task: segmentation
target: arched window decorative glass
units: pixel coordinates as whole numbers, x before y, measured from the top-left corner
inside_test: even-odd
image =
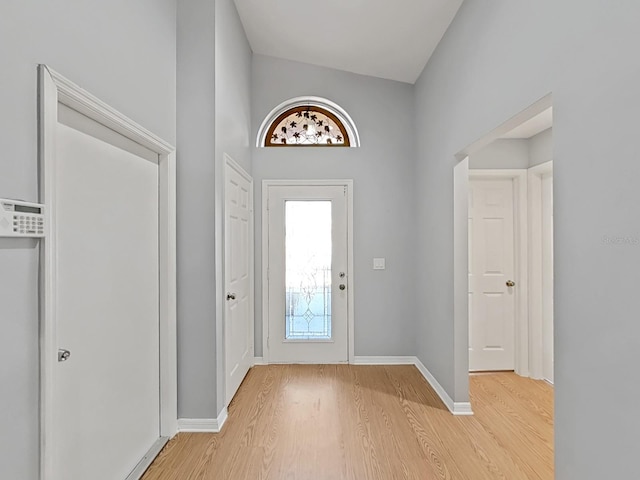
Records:
[[[257,147],[298,147],[302,146],[353,147],[359,146],[359,137],[353,121],[343,109],[329,100],[313,97],[300,97],[283,103],[274,109],[263,122],[259,132]]]
[[[346,146],[350,146],[350,140],[343,124],[334,114],[318,106],[301,106],[287,110],[272,123],[265,140],[265,146]]]

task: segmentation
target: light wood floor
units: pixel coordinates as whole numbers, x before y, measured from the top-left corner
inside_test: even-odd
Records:
[[[498,479],[511,480],[553,479],[553,389],[545,383],[522,378],[512,373],[475,375],[470,378],[474,417],[453,417],[414,366],[257,366],[251,370],[229,408],[229,417],[221,434],[180,434],[170,442],[144,476],[142,480],[250,480],[259,479],[282,480],[354,480],[435,479],[470,480]]]

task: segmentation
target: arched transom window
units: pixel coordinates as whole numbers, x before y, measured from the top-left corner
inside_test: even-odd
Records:
[[[350,140],[346,130],[339,118],[327,110],[317,106],[299,106],[288,110],[279,116],[272,124],[267,134],[265,146],[350,146]]]
[[[315,97],[301,97],[283,103],[274,109],[264,121],[259,133],[258,147],[287,147],[310,146],[345,147],[359,146],[359,139],[356,128],[351,119],[342,108],[328,100]]]

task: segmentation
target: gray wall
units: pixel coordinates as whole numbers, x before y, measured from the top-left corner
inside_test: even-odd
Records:
[[[470,155],[469,162],[469,168],[474,169],[525,169],[553,160],[553,150],[552,127],[528,139],[500,139],[496,140],[479,151]]]
[[[176,0],[109,1],[91,0],[81,2],[62,0],[55,2],[28,0],[3,0],[0,4],[0,56],[2,60],[0,104],[0,196],[37,200],[37,90],[36,64],[45,63],[169,142],[175,143],[176,75]],[[0,335],[3,341],[0,351],[0,382],[2,389],[0,404],[0,478],[32,480],[37,478],[39,457],[38,406],[39,371],[38,348],[37,281],[38,259],[36,241],[0,240]]]
[[[216,159],[221,166],[224,152],[228,154],[246,170],[251,172],[251,148],[253,141],[251,130],[251,75],[252,53],[233,0],[216,0],[216,35],[215,40],[216,68]]]
[[[620,404],[640,396],[640,383],[635,381],[640,360],[638,311],[640,306],[638,266],[640,262],[640,230],[638,218],[640,163],[636,146],[637,112],[640,108],[640,60],[638,56],[640,5],[637,1],[604,2],[600,0],[531,1],[475,0],[465,2],[416,86],[418,157],[416,185],[420,195],[417,230],[420,248],[418,289],[424,304],[418,319],[418,355],[454,399],[464,398],[465,392],[455,391],[456,377],[466,375],[464,366],[453,369],[453,256],[452,183],[455,154],[549,92],[553,92],[554,106],[555,304],[556,477],[560,480],[614,478],[631,478],[637,474],[637,462],[632,452],[640,451],[640,417]],[[626,238],[632,241],[606,242],[609,238]]]
[[[215,237],[215,197],[214,193],[215,175],[215,51],[215,3],[211,0],[180,0],[178,4],[177,51],[178,146],[177,157],[177,223],[178,277],[177,281],[178,307],[178,418],[215,418],[217,414],[216,398],[215,265],[214,253]]]
[[[253,148],[253,174],[255,183],[256,241],[256,293],[262,290],[261,255],[261,191],[263,179],[340,179],[349,178],[354,179],[355,319],[355,355],[413,355],[415,350],[414,335],[415,316],[414,269],[416,243],[413,230],[415,216],[412,178],[415,152],[413,130],[413,89],[411,85],[256,55],[253,62],[253,125],[251,141],[255,144],[258,128],[265,117],[277,104],[294,97],[308,95],[324,97],[336,102],[348,112],[358,127],[362,142],[362,148],[325,149],[321,148]],[[256,300],[256,356],[262,355],[262,304],[260,296]],[[372,271],[372,257],[386,257],[387,270]]]
[[[223,249],[222,204],[223,153],[227,152],[247,170],[251,169],[249,141],[250,117],[251,51],[232,0],[181,0],[179,4],[178,25],[178,324],[178,353],[179,383],[178,414],[180,418],[216,418],[224,403],[224,377],[217,377],[217,366],[222,364],[222,304],[215,301],[222,296],[223,281],[222,260]]]
[[[250,147],[251,113],[251,74],[252,52],[233,0],[216,0],[215,45],[215,111],[216,215],[216,240],[215,244],[216,266],[216,299],[223,299],[225,294],[224,269],[224,218],[223,214],[224,198],[224,153],[228,155],[249,173],[251,173],[251,151]],[[223,346],[224,334],[222,321],[225,305],[224,300],[216,304],[216,359],[217,365],[224,365]],[[217,378],[217,412],[223,408],[225,399],[225,377],[222,375]],[[217,371],[210,372],[215,376]]]
[[[525,139],[498,139],[480,151],[475,154],[469,156],[469,169],[526,169],[529,165],[529,142]]]

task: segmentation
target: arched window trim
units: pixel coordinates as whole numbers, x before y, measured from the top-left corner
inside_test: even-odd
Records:
[[[349,114],[341,107],[337,104],[325,98],[310,96],[298,97],[286,101],[277,106],[266,116],[259,129],[256,146],[265,148],[267,135],[273,123],[283,114],[289,110],[297,107],[312,106],[318,107],[328,111],[340,120],[345,129],[349,139],[350,147],[360,147],[360,139],[357,128]]]

